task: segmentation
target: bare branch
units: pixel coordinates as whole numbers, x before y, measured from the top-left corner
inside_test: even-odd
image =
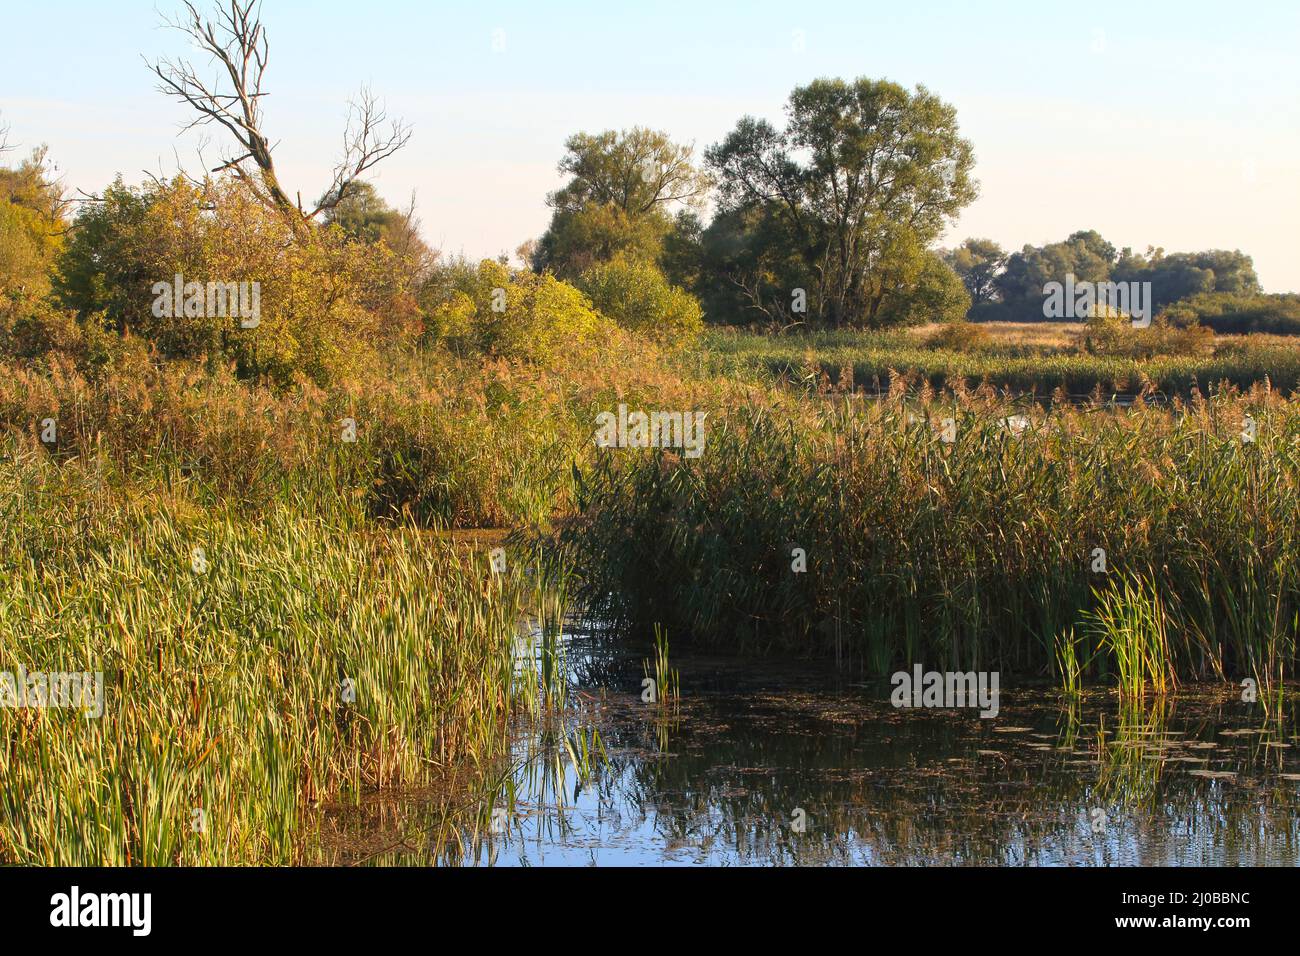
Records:
[[[249,179],[241,164],[250,161],[258,168],[264,192],[275,206],[288,213],[294,206],[279,185],[268,141],[261,129],[262,80],[268,59],[266,33],[260,22],[260,0],[229,0],[217,8],[217,22],[205,19],[191,0],[185,0],[185,17],[167,21],[167,25],[189,36],[218,66],[218,79],[208,83],[188,61],[164,59],[148,64],[159,80],[159,91],[190,106],[198,114],[181,132],[216,122],[234,138],[242,154],[239,158],[226,158],[219,170],[240,170],[241,178]]]
[[[367,170],[408,144],[412,129],[400,120],[389,121],[386,111],[377,101],[369,88],[363,87],[357,100],[351,101],[349,119],[344,138],[343,156],[335,168],[331,185],[313,211],[306,216],[312,218],[338,205],[346,194],[348,188]]]
[[[238,147],[210,172],[230,172],[253,189],[258,198],[299,219],[308,220],[336,206],[358,176],[407,144],[411,130],[399,120],[391,123],[368,89],[363,89],[360,99],[352,104],[342,158],[334,170],[331,185],[316,208],[308,213],[281,186],[272,155],[274,148],[263,130],[261,99],[267,95],[262,86],[269,58],[266,32],[260,20],[261,0],[222,0],[216,7],[215,21],[204,17],[193,0],[184,0],[184,16],[164,22],[196,42],[216,67],[216,78],[208,82],[188,61],[165,59],[146,63],[159,80],[158,90],[190,107],[197,114],[181,131],[216,123],[228,133]]]

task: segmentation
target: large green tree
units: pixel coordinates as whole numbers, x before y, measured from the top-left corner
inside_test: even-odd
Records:
[[[741,242],[738,260],[750,259],[751,271],[726,277],[754,301],[799,303],[798,289],[807,296],[807,319],[829,325],[881,325],[912,310],[891,307],[890,302],[922,272],[928,250],[954,216],[977,196],[972,145],[960,136],[954,108],[921,86],[911,91],[895,83],[862,78],[852,82],[825,78],[795,90],[789,97],[785,130],[753,117],[743,118],[725,140],[707,151],[706,158],[720,185],[719,209],[725,224],[748,220],[761,230],[762,239]]]
[[[1251,257],[1239,251],[1213,250],[1191,253],[1175,253],[1167,255],[1159,248],[1148,248],[1146,255],[1135,254],[1129,249],[1124,250],[1112,272],[1113,281],[1149,281],[1152,285],[1152,297],[1155,308],[1201,294],[1220,293],[1242,296],[1252,295],[1261,291]]]
[[[638,127],[629,130],[574,134],[568,140],[558,170],[571,178],[547,199],[554,211],[550,226],[538,243],[532,257],[534,267],[574,279],[590,268],[618,257],[660,262],[665,242],[674,230],[673,211],[697,205],[708,190],[709,180],[693,163],[691,146],[674,143],[666,133]]]
[[[1026,318],[1041,317],[1045,284],[1052,282],[1063,282],[1070,273],[1077,281],[1100,282],[1108,281],[1117,258],[1117,250],[1094,230],[1074,232],[1064,241],[1037,247],[1029,245],[1008,257],[1005,269],[995,281],[999,297],[1012,308],[1025,308]]]

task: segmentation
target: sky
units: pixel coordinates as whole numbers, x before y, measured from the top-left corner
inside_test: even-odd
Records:
[[[549,218],[545,196],[563,182],[556,168],[569,134],[640,125],[664,130],[702,152],[748,114],[781,123],[789,91],[818,77],[872,77],[925,86],[956,107],[961,133],[974,144],[981,194],[944,236],[949,246],[968,236],[990,237],[1009,249],[1059,240],[1080,229],[1096,229],[1117,248],[1238,249],[1251,254],[1266,292],[1300,291],[1300,3],[1288,0],[1089,2],[785,2],[567,0],[457,3],[397,0],[264,0],[263,17],[270,43],[265,120],[283,183],[307,202],[323,192],[340,149],[348,101],[365,84],[415,130],[410,145],[377,169],[373,180],[390,204],[404,206],[414,192],[426,240],[449,255],[495,256],[543,233]],[[68,189],[98,190],[120,172],[130,184],[178,169],[199,170],[197,134],[179,135],[188,109],[159,93],[143,58],[186,56],[211,71],[182,34],[159,26],[180,2],[128,0],[0,0],[0,121],[24,150],[44,142]],[[226,144],[213,126],[203,157],[218,159]]]

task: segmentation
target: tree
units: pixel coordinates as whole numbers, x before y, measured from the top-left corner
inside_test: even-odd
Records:
[[[14,168],[0,168],[0,295],[39,296],[49,291],[49,269],[62,244],[67,225],[65,218],[67,204],[60,184],[50,176],[45,147],[34,149],[29,157]]]
[[[689,289],[695,288],[700,282],[702,275],[703,256],[702,243],[704,227],[699,215],[692,209],[681,209],[673,219],[671,229],[664,238],[660,264],[665,277],[671,283]]]
[[[705,152],[708,165],[720,179],[720,210],[725,214],[758,210],[760,222],[775,217],[793,241],[790,252],[802,262],[812,317],[830,325],[881,324],[891,287],[882,274],[899,249],[911,249],[919,256],[939,235],[951,219],[977,196],[972,145],[959,136],[954,109],[919,85],[913,93],[892,82],[862,78],[851,83],[826,78],[797,89],[789,97],[787,126],[781,132],[765,121],[746,116],[722,142]]]
[[[1007,258],[1004,270],[992,280],[997,295],[1005,307],[998,308],[1008,319],[1041,320],[1045,284],[1064,281],[1069,274],[1078,282],[1151,282],[1152,305],[1157,308],[1193,297],[1216,293],[1248,296],[1258,293],[1260,288],[1251,257],[1239,251],[1209,250],[1200,252],[1166,254],[1162,248],[1148,247],[1146,254],[1136,254],[1128,247],[1119,252],[1094,230],[1075,232],[1064,241],[1037,247],[1029,245]]]
[[[209,84],[188,61],[164,59],[148,65],[160,80],[160,91],[188,105],[199,114],[185,129],[217,123],[234,139],[236,146],[211,173],[232,172],[261,200],[298,221],[309,221],[340,203],[363,173],[407,145],[411,131],[400,119],[389,122],[386,113],[366,87],[351,104],[342,157],[334,168],[331,183],[313,209],[304,211],[300,193],[296,202],[286,193],[275,167],[270,140],[262,126],[263,82],[268,61],[268,39],[260,18],[260,0],[226,0],[216,8],[216,21],[205,19],[191,0],[185,0],[185,17],[165,23],[185,34],[218,65],[219,80]]]
[[[326,225],[337,224],[348,236],[368,242],[378,242],[400,222],[403,215],[383,201],[372,183],[358,180],[348,191],[345,197],[324,213],[323,221]]]
[[[337,226],[348,238],[370,244],[383,244],[399,257],[409,261],[417,277],[422,276],[434,263],[437,254],[420,237],[420,221],[416,214],[414,195],[405,210],[394,209],[381,197],[373,183],[357,179],[342,200],[325,211],[321,221],[327,226]]]
[[[1107,242],[1094,230],[1077,231],[1064,241],[1039,247],[1027,245],[1007,258],[1005,269],[993,280],[997,294],[1008,307],[1010,316],[1027,320],[1041,319],[1045,286],[1052,282],[1064,282],[1069,274],[1077,281],[1099,283],[1109,281],[1118,254],[1114,246]]]
[[[895,254],[892,268],[882,268],[873,273],[873,277],[881,286],[880,325],[914,325],[929,322],[947,322],[964,319],[971,307],[971,298],[960,278],[939,254],[928,250],[904,249]]]
[[[969,295],[973,307],[994,301],[998,294],[996,279],[1005,267],[1008,254],[995,242],[988,239],[968,238],[959,246],[943,255],[944,260],[961,279]]]
[[[710,186],[709,178],[692,164],[693,147],[672,142],[666,133],[635,127],[630,130],[575,134],[566,141],[566,152],[557,169],[571,179],[547,199],[554,211],[551,224],[537,244],[532,259],[535,268],[573,279],[596,265],[621,257],[660,262],[666,241],[675,228],[671,210],[698,206]]]
[[[1239,251],[1209,250],[1201,252],[1165,254],[1163,249],[1148,247],[1146,255],[1135,254],[1129,249],[1124,250],[1113,271],[1114,281],[1147,281],[1151,283],[1153,304],[1155,308],[1203,294],[1223,293],[1246,296],[1258,293],[1260,288],[1251,257]]]
[[[807,251],[793,221],[774,203],[753,203],[732,209],[719,209],[700,241],[700,277],[695,287],[711,320],[744,324],[754,321],[789,326],[801,324],[809,320]]]
[[[665,240],[672,228],[671,220],[656,211],[634,216],[613,203],[587,205],[574,209],[557,209],[547,230],[538,242],[533,257],[533,267],[539,271],[550,271],[567,280],[573,280],[592,267],[619,257],[657,262],[661,258]]]
[[[636,127],[621,132],[607,131],[594,135],[579,132],[566,141],[566,153],[558,165],[560,173],[573,177],[567,184],[548,198],[548,203],[557,210],[575,210],[594,205],[611,205],[633,218],[676,204],[695,203],[709,188],[709,178],[693,166],[691,146],[673,143],[666,133]]]

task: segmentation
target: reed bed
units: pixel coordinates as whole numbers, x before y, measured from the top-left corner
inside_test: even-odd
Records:
[[[299,863],[320,808],[380,790],[483,775],[482,793],[499,789],[511,715],[552,722],[567,708],[561,629],[572,598],[627,629],[660,627],[652,666],[664,694],[677,698],[665,641],[825,655],[882,675],[902,664],[1051,675],[1072,691],[1087,680],[1116,678],[1130,699],[1190,677],[1256,677],[1267,690],[1292,675],[1300,613],[1300,401],[1261,385],[1130,411],[1006,402],[991,391],[910,394],[898,375],[878,402],[843,393],[809,397],[748,374],[712,375],[726,356],[625,356],[626,363],[553,369],[429,356],[396,357],[385,371],[323,391],[305,383],[275,389],[237,380],[226,368],[152,362],[87,375],[60,364],[0,367],[0,668],[104,673],[104,715],[90,720],[76,710],[0,708],[0,863],[80,865]],[[707,447],[698,461],[670,451],[594,448],[594,414],[626,402],[636,408],[709,411]],[[505,573],[439,533],[442,529],[514,526]],[[554,752],[588,768],[601,748],[599,739],[566,734]],[[1105,550],[1107,571],[1092,570],[1096,549]],[[58,437],[40,440],[48,418]],[[531,644],[519,628],[536,621]]]
[[[591,445],[595,412],[615,408],[620,400],[689,408],[680,394],[725,389],[728,383],[698,381],[648,347],[641,353],[559,369],[521,363],[487,362],[431,353],[387,355],[387,365],[325,391],[303,380],[290,387],[276,387],[238,379],[229,368],[194,363],[125,361],[91,377],[56,359],[45,367],[0,362],[0,432],[17,436],[61,462],[106,457],[127,481],[161,476],[200,505],[229,507],[249,517],[277,503],[293,508],[304,498],[355,497],[372,523],[465,529],[543,525],[568,508],[569,466]],[[41,441],[52,423],[54,441]]]
[[[598,456],[576,481],[577,514],[559,538],[583,582],[580,594],[601,612],[631,628],[661,622],[681,639],[755,652],[835,653],[878,675],[915,662],[950,670],[997,669],[1024,676],[1052,675],[1068,687],[1117,675],[1127,687],[1167,688],[1174,677],[1253,676],[1265,685],[1295,673],[1295,644],[1300,608],[1300,402],[1259,386],[1244,395],[1230,388],[1163,409],[1139,403],[1131,409],[1009,404],[986,391],[909,395],[898,385],[884,399],[758,404],[717,412],[701,459],[648,449],[613,450]],[[806,553],[807,571],[798,572],[796,548]],[[1146,584],[1114,591],[1125,577]]]
[[[342,498],[270,506],[254,523],[178,496],[161,480],[152,488],[130,483],[106,460],[52,462],[45,453],[8,440],[0,473],[0,566],[0,670],[103,672],[105,685],[103,715],[96,720],[70,709],[0,708],[0,862],[47,865],[138,865],[290,863],[300,858],[305,838],[304,811],[311,806],[355,798],[370,789],[428,783],[452,768],[487,767],[507,749],[509,715],[517,705],[513,651],[532,588],[519,561],[494,574],[485,557],[409,529],[363,535],[364,510]]]
[[[973,388],[986,384],[997,389],[1047,396],[1059,389],[1071,395],[1088,395],[1094,392],[1132,394],[1148,388],[1170,395],[1186,395],[1224,381],[1243,390],[1265,382],[1288,394],[1300,388],[1300,348],[1286,341],[1225,340],[1209,355],[1157,355],[1146,358],[1086,354],[1072,349],[1031,344],[999,343],[973,350],[923,348],[905,332],[858,333],[838,332],[783,337],[714,333],[709,341],[712,368],[724,374],[757,372],[779,380],[815,383],[823,378],[839,385],[885,391],[901,379],[939,389]]]
[[[238,380],[226,370],[172,363],[117,370],[94,381],[65,366],[42,370],[0,366],[0,429],[37,441],[52,422],[54,439],[42,445],[58,462],[106,455],[129,479],[163,473],[200,503],[235,507],[250,515],[277,502],[291,506],[303,496],[354,495],[375,521],[466,528],[544,522],[562,501],[566,458],[585,438],[565,404],[575,400],[556,377],[444,360],[407,358],[382,375],[324,391],[304,382],[291,389],[276,389]]]

